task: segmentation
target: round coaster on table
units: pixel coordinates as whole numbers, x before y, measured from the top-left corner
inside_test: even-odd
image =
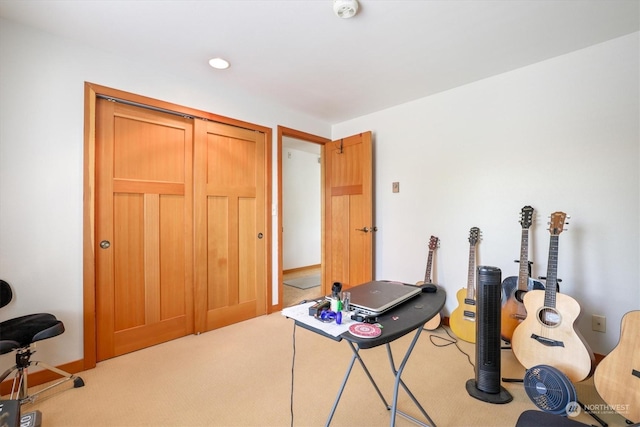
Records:
[[[372,324],[361,323],[357,323],[350,326],[348,331],[353,335],[357,337],[364,338],[372,338],[377,337],[381,335],[381,328],[376,325]]]

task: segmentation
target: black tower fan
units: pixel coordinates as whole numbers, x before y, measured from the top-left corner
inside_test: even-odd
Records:
[[[501,386],[501,340],[500,336],[501,322],[501,271],[498,267],[484,266],[477,266],[476,324],[476,377],[467,381],[466,386],[467,392],[473,397],[486,402],[498,404],[508,403],[513,399],[510,393]]]

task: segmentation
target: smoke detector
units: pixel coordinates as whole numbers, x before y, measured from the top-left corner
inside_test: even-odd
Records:
[[[333,9],[335,13],[338,17],[346,19],[353,17],[357,13],[359,4],[357,0],[334,0],[333,5]]]

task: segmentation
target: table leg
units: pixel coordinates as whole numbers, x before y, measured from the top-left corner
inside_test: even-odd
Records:
[[[356,348],[352,342],[347,342],[351,348],[353,355],[338,393],[329,416],[325,425],[327,427],[329,426],[334,414],[344,389],[353,367],[355,360],[358,360],[364,371],[386,408],[389,409],[391,408],[384,398],[380,390],[362,359],[359,354],[360,347]]]
[[[387,409],[390,409],[390,407],[383,395],[363,361],[359,354],[359,347],[356,349],[352,342],[348,342],[361,365],[365,373],[369,379],[371,383],[375,389],[378,395]]]
[[[424,416],[433,427],[436,427],[434,423],[425,410],[402,380],[401,376],[405,366],[421,333],[422,328],[418,328],[414,337],[398,369],[396,370],[390,345],[389,343],[386,344],[387,352],[391,366],[392,371],[395,376],[394,390],[392,404],[390,426],[395,426],[396,413],[424,427],[430,426],[405,413],[397,409],[397,401],[399,388],[400,384]]]
[[[390,344],[386,344],[388,356],[395,378],[392,407],[388,404],[365,364],[359,354],[360,348],[355,346],[352,342],[347,342],[352,350],[353,354],[326,423],[325,427],[329,427],[351,372],[356,360],[358,360],[364,371],[386,408],[391,410],[391,418],[390,423],[391,427],[395,426],[396,413],[424,427],[429,427],[429,425],[397,409],[397,402],[399,387],[402,386],[411,399],[431,425],[431,426],[436,427],[435,424],[407,386],[401,379],[402,372],[410,356],[423,328],[418,328],[414,337],[398,369],[396,369],[391,350]]]

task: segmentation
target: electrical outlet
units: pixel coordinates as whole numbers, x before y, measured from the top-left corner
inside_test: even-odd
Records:
[[[606,332],[606,317],[601,315],[593,315],[592,318],[592,329],[593,331],[602,332]]]
[[[392,192],[395,193],[399,193],[399,182],[393,182],[392,185]]]

